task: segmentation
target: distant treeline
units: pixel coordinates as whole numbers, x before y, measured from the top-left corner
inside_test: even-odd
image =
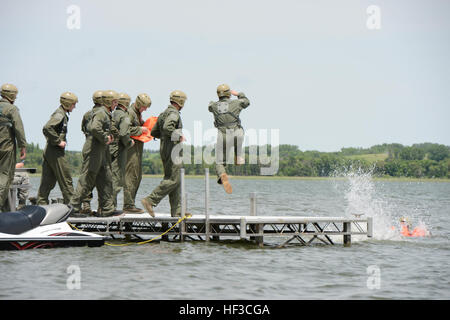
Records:
[[[351,169],[359,168],[372,171],[374,175],[379,176],[430,178],[450,178],[450,147],[441,144],[427,143],[415,144],[409,147],[394,143],[373,146],[369,148],[343,148],[338,152],[302,151],[295,145],[278,145],[279,160],[277,176],[292,176],[321,177],[332,176]],[[163,174],[163,167],[158,151],[151,151],[145,150],[142,165],[144,174]],[[229,173],[233,175],[254,176],[260,175],[260,168],[266,166],[261,164],[249,164],[249,147],[245,147],[246,164],[242,166],[229,166]],[[39,145],[29,144],[27,149],[26,167],[36,167],[39,173],[42,168],[42,150]],[[204,168],[209,167],[211,174],[215,174],[215,164],[208,165],[203,164],[184,164],[187,175],[204,174]],[[68,157],[74,175],[79,174],[82,161],[80,151],[68,151]],[[191,158],[194,163],[194,152],[203,152],[205,147],[198,149],[191,146]],[[277,150],[271,150],[270,144],[267,148],[268,156],[275,154]]]

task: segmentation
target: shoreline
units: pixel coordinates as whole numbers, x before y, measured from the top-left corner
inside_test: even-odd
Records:
[[[346,180],[348,177],[311,177],[289,176],[237,176],[229,175],[230,179],[241,180],[289,180],[310,181],[333,180]],[[375,181],[398,182],[433,182],[450,183],[450,178],[424,178],[402,177],[391,177],[371,177]],[[146,178],[163,178],[162,174],[145,174],[141,177]],[[204,175],[186,175],[185,178],[188,179],[204,179]],[[33,174],[29,174],[30,177],[39,177],[42,175],[39,173],[35,173]],[[216,179],[215,174],[210,174],[210,179]],[[78,175],[74,175],[71,177],[78,177]]]

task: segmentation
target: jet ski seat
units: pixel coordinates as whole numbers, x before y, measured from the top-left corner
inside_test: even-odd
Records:
[[[20,211],[14,212],[8,212],[0,213],[0,233],[12,234],[17,235],[23,233],[32,229],[40,225],[46,215],[46,209],[39,206],[24,206]]]
[[[73,211],[73,207],[70,205],[63,204],[59,203],[55,203],[57,204],[45,205],[41,206],[46,210],[46,215],[45,219],[41,222],[41,225],[46,225],[53,224],[61,222],[66,221],[72,211]]]

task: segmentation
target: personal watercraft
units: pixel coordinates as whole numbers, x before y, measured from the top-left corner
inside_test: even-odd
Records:
[[[66,221],[73,209],[71,206],[58,203],[55,204],[39,206],[33,205],[29,205],[16,212],[8,212],[0,213],[0,250],[20,250],[42,248],[66,247],[75,246],[87,246],[92,247],[104,245],[104,240],[103,236],[77,230],[73,230]]]

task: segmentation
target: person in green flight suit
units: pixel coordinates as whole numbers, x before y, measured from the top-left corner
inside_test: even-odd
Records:
[[[123,211],[129,213],[142,213],[145,211],[135,206],[136,195],[142,179],[142,160],[144,143],[134,139],[134,145],[127,150],[127,161],[125,173],[124,198]],[[149,132],[147,128],[143,127],[144,121],[141,114],[151,106],[151,99],[147,94],[143,93],[138,95],[135,101],[128,109],[128,113],[131,121],[129,131],[130,136],[139,136],[143,133]]]
[[[98,192],[99,204],[97,215],[103,217],[107,217],[119,214],[114,206],[112,182],[111,163],[109,144],[113,141],[113,137],[111,125],[112,117],[111,113],[117,105],[118,101],[118,93],[112,90],[102,91],[102,101],[103,107],[99,108],[94,114],[91,121],[88,125],[90,135],[85,143],[90,147],[84,149],[87,155],[83,162],[82,167],[88,170],[82,170],[78,182],[76,190],[71,202],[74,209],[72,216],[85,216],[80,211],[81,201],[85,199],[95,186]]]
[[[23,123],[18,108],[14,105],[18,92],[17,87],[12,84],[3,84],[1,88],[0,94],[2,98],[0,100],[0,211],[6,212],[10,210],[8,198],[9,190],[11,184],[14,178],[16,159],[16,148],[20,148],[20,159],[25,159],[26,155],[26,141]]]
[[[135,144],[134,140],[130,138],[130,126],[131,122],[130,117],[127,111],[131,101],[130,96],[125,93],[119,93],[118,105],[112,115],[112,122],[118,133],[113,142],[109,145],[110,149],[112,162],[111,163],[113,183],[113,196],[115,205],[117,208],[117,196],[118,194],[124,186],[125,182],[125,172],[127,161],[127,150]]]
[[[86,140],[90,134],[89,128],[88,126],[92,118],[95,113],[102,105],[102,91],[98,90],[93,93],[92,99],[94,104],[91,110],[87,111],[83,116],[81,126],[81,131],[84,133]],[[90,203],[93,197],[92,190],[82,202],[80,213],[89,214],[92,212]],[[90,144],[84,144],[82,152],[82,161],[84,162],[87,155],[88,150],[90,150]],[[87,170],[87,167],[81,169],[83,170]]]
[[[170,104],[165,111],[160,114],[156,123],[151,132],[152,136],[160,139],[160,154],[164,170],[164,177],[160,184],[154,189],[150,195],[142,199],[141,202],[149,214],[154,217],[153,207],[157,206],[164,197],[168,195],[171,209],[171,216],[181,216],[181,196],[180,183],[181,185],[180,175],[181,163],[175,164],[172,158],[172,151],[177,144],[181,143],[185,140],[182,131],[182,123],[180,115],[180,111],[184,106],[187,97],[185,93],[179,90],[175,90],[170,95]]]
[[[42,129],[47,141],[43,156],[42,172],[40,186],[38,190],[37,205],[44,205],[49,204],[49,195],[51,191],[55,186],[57,181],[62,193],[65,204],[69,204],[74,192],[71,174],[70,166],[65,153],[65,149],[67,145],[67,127],[69,119],[68,115],[76,106],[78,99],[76,95],[70,92],[64,92],[60,97],[60,105],[51,116],[49,120]]]
[[[225,191],[231,195],[232,189],[226,170],[227,163],[233,163],[233,161],[230,157],[234,150],[234,164],[241,165],[245,163],[245,159],[242,152],[242,147],[244,136],[244,131],[241,125],[241,121],[239,117],[241,111],[249,106],[250,103],[244,93],[239,93],[233,90],[226,84],[222,84],[217,87],[217,93],[219,100],[215,102],[210,102],[208,109],[214,116],[214,124],[218,131],[216,150],[216,171],[218,178],[218,183],[223,185]],[[239,97],[235,100],[230,99],[231,95]]]

